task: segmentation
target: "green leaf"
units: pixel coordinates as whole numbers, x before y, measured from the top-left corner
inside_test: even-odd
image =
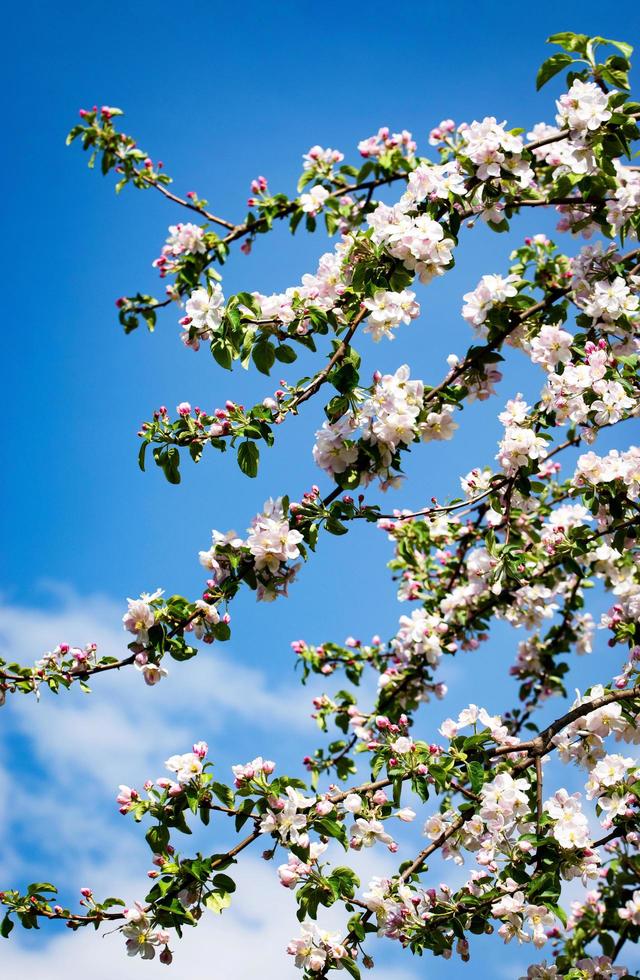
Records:
[[[349,959],[343,959],[339,961],[341,964],[348,973],[357,980],[360,980],[361,974],[358,966],[353,960]]]
[[[549,910],[553,912],[558,918],[561,922],[564,928],[567,924],[567,917],[565,912],[563,908],[557,904],[551,903],[546,903]]]
[[[215,796],[228,808],[232,807],[234,800],[234,795],[231,789],[227,786],[218,782],[213,782],[210,787]]]
[[[250,478],[255,478],[258,472],[259,454],[259,449],[255,442],[247,441],[240,444],[237,451],[238,464],[242,472]]]
[[[621,51],[625,58],[630,58],[634,50],[633,46],[625,42],[618,41],[597,36],[592,39],[595,44],[611,45]]]
[[[247,292],[241,292],[236,295],[236,299],[239,305],[247,307],[258,319],[261,315],[261,308],[256,298],[251,294]]]
[[[289,345],[283,344],[275,348],[275,358],[282,363],[288,364],[294,362],[297,358],[297,354],[294,348]]]
[[[571,55],[564,53],[558,53],[547,59],[541,66],[536,77],[536,90],[540,90],[549,80],[573,62]]]
[[[4,938],[8,938],[15,924],[10,917],[8,912],[0,924],[0,935]]]
[[[354,364],[347,360],[338,368],[333,370],[328,377],[331,384],[343,395],[353,390],[357,385],[359,381],[359,374]]]
[[[145,440],[141,445],[139,450],[138,457],[138,464],[140,469],[144,472],[145,470],[145,457],[147,446],[150,444]]]
[[[232,878],[225,874],[219,873],[213,877],[213,885],[223,891],[229,893],[235,892],[236,888],[236,884]]]
[[[259,371],[268,376],[275,360],[275,351],[273,345],[268,341],[264,340],[260,340],[253,349],[252,356],[255,364]]]
[[[167,449],[158,447],[154,449],[154,458],[158,466],[161,467],[168,482],[175,484],[179,484],[181,480],[179,470],[180,457],[178,449],[172,446]]]
[[[214,338],[211,342],[210,347],[213,357],[220,366],[227,370],[231,369],[233,360],[231,350],[228,344],[218,338]]]
[[[478,761],[467,764],[467,771],[473,792],[477,793],[481,790],[484,783],[484,766]]]
[[[223,642],[228,640],[231,635],[231,630],[228,624],[222,621],[213,626],[213,632],[216,639]]]
[[[567,51],[578,52],[584,55],[589,40],[588,36],[583,34],[576,34],[572,32],[559,32],[547,38],[547,42],[561,46]]]
[[[334,535],[341,535],[346,534],[348,530],[346,526],[336,518],[332,516],[326,519],[325,523],[325,527],[328,532]]]
[[[211,893],[205,900],[205,906],[211,911],[216,914],[220,914],[224,909],[229,907],[231,903],[231,895],[224,893]]]
[[[36,882],[30,884],[27,889],[27,895],[30,896],[33,894],[45,892],[52,892],[57,895],[57,888],[53,885],[47,882]]]
[[[164,852],[169,842],[170,837],[169,830],[164,825],[158,825],[150,828],[146,833],[145,838],[151,849],[155,853],[160,853]]]

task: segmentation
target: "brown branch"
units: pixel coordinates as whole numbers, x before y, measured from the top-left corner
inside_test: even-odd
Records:
[[[468,818],[467,816],[459,816],[443,833],[420,852],[407,868],[403,871],[398,880],[400,883],[404,883],[409,878],[420,871],[426,859],[439,848],[462,827]]]
[[[367,316],[369,311],[364,307],[356,314],[343,339],[332,355],[327,364],[300,393],[286,407],[285,414],[297,412],[298,406],[313,396],[327,380],[328,376],[334,367],[341,363],[347,354],[351,340],[360,324]]]
[[[65,679],[80,680],[131,665],[135,662],[136,652],[125,658],[108,663],[99,663],[90,667],[84,666],[80,664],[67,671],[60,670],[59,672]],[[46,672],[44,677],[38,676],[35,667],[30,675],[24,676],[0,672],[0,682],[19,683],[30,682],[34,684],[34,690],[37,683],[47,683]],[[194,613],[185,619],[178,622],[167,634],[166,638],[171,639],[196,619],[204,614],[198,608]]]
[[[150,175],[133,166],[132,171],[138,179],[157,190],[167,199],[202,216],[207,220],[232,231],[236,226],[235,224],[210,213],[204,208],[190,201],[183,199],[169,191],[165,185]],[[116,154],[123,163],[126,163],[126,157],[120,153]]]
[[[619,826],[614,828],[611,832],[593,843],[591,847],[598,847],[606,844],[615,839],[625,835],[625,829]]]
[[[573,722],[609,704],[624,701],[640,700],[640,684],[632,688],[619,691],[613,691],[577,706],[549,725],[533,739],[513,746],[499,746],[493,754],[493,760],[505,755],[524,751],[532,753],[514,767],[514,771],[522,771],[532,764],[537,756],[544,756],[554,749],[551,744],[553,737]]]

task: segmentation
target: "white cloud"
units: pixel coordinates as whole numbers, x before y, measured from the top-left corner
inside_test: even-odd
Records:
[[[152,689],[145,686],[139,673],[131,667],[95,679],[90,698],[73,689],[56,697],[45,690],[37,706],[33,697],[11,696],[2,714],[31,738],[36,752],[63,782],[69,777],[98,780],[112,789],[116,784],[159,774],[163,758],[202,736],[215,742],[217,736],[224,733],[231,717],[235,724],[251,721],[251,729],[271,730],[286,723],[286,731],[314,731],[309,722],[309,704],[293,683],[273,685],[261,671],[242,663],[228,648],[221,645],[203,649],[193,660],[179,664],[168,659],[170,677]],[[53,611],[0,604],[0,652],[5,659],[29,663],[61,641],[78,645],[95,640],[102,655],[124,656],[128,637],[121,628],[122,607],[101,597],[82,598],[62,591],[62,605]]]
[[[134,669],[96,679],[91,697],[73,689],[56,698],[45,690],[39,703],[32,697],[10,696],[0,715],[11,740],[12,752],[0,757],[0,830],[11,827],[15,848],[0,859],[1,885],[32,878],[64,884],[71,895],[83,885],[91,885],[97,896],[120,895],[129,903],[146,893],[149,854],[140,829],[116,813],[113,796],[119,781],[140,785],[143,779],[160,775],[166,755],[186,749],[196,737],[210,738],[213,757],[237,751],[238,733],[262,729],[255,743],[279,728],[288,742],[292,730],[306,730],[313,739],[306,701],[293,686],[268,684],[264,673],[239,662],[222,647],[213,647],[188,663],[171,664],[171,677],[149,690]],[[295,897],[280,885],[273,864],[260,861],[258,846],[233,869],[238,888],[232,907],[219,918],[207,914],[198,927],[173,944],[176,956],[173,976],[189,976],[207,962],[214,977],[234,976],[238,980],[283,980],[300,976],[284,950],[289,939],[298,933]],[[46,925],[36,939],[15,929],[10,942],[2,944],[3,976],[45,980],[61,980],[86,975],[95,980],[132,980],[169,975],[157,960],[151,963],[127,958],[120,935],[96,935],[93,929],[74,933]],[[123,609],[111,600],[98,597],[83,598],[57,586],[58,605],[53,611],[0,604],[0,650],[5,658],[29,663],[60,641],[82,644],[93,639],[103,654],[122,655],[127,639],[119,627]],[[387,853],[355,856],[363,879],[393,870]],[[376,971],[377,980],[414,980],[410,968]],[[222,847],[219,837],[211,844],[211,833],[228,836],[231,824],[223,817],[216,826],[212,823],[205,846]],[[328,927],[344,930],[344,912],[336,907],[321,918]],[[188,851],[201,843],[199,834]]]
[[[285,951],[286,943],[299,932],[293,895],[278,883],[273,865],[251,857],[241,863],[234,872],[238,887],[232,906],[219,917],[206,915],[196,929],[186,930],[184,938],[172,944],[176,956],[170,973],[156,960],[148,962],[127,958],[123,941],[117,933],[96,935],[92,929],[73,934],[66,931],[51,941],[39,944],[37,949],[21,946],[19,936],[4,944],[2,950],[3,977],[27,977],[31,980],[67,980],[71,977],[89,976],[93,980],[143,980],[147,977],[183,977],[199,975],[223,978],[232,976],[240,980],[299,980],[300,974]],[[103,869],[94,879],[97,888],[117,886],[118,894],[136,897],[136,883],[125,878],[113,881],[113,869]],[[410,968],[378,969],[375,974],[376,980],[417,980]],[[330,927],[340,928],[341,918],[332,910],[319,920]],[[404,961],[409,956],[387,942],[385,953],[397,952]],[[122,867],[124,854],[119,854],[116,865]]]

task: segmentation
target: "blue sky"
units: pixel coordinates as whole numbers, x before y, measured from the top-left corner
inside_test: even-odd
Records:
[[[255,481],[242,477],[232,456],[208,456],[196,467],[184,461],[182,486],[171,487],[153,466],[143,475],[136,464],[138,424],[157,406],[182,401],[213,408],[229,397],[248,405],[273,392],[278,379],[220,370],[204,350],[194,355],[179,344],[175,310],[160,317],[157,332],[124,336],[117,323],[113,299],[122,294],[162,288],[150,264],[179,212],[153,193],[113,193],[113,180],[89,171],[78,147],[65,148],[64,139],[81,106],[108,103],[126,110],[124,128],[174,176],[176,193],[194,189],[227,218],[242,218],[251,178],[264,173],[272,189],[293,193],[303,154],[314,142],[339,148],[355,163],[357,141],[383,126],[411,129],[425,153],[428,130],[445,116],[467,121],[490,114],[524,128],[552,117],[557,84],[536,95],[533,81],[550,33],[570,29],[640,42],[640,17],[635,3],[559,5],[469,4],[370,3],[364,8],[292,4],[133,3],[117,13],[96,2],[54,5],[26,1],[5,11],[4,128],[10,150],[4,154],[5,272],[5,404],[0,643],[26,663],[63,638],[77,644],[96,637],[117,654],[127,642],[118,629],[125,596],[158,586],[193,597],[202,586],[197,551],[208,545],[211,527],[244,529],[267,496],[288,491],[295,498],[319,477],[309,453],[323,404],[313,401],[283,426]],[[8,735],[0,752],[0,785],[14,786],[19,804],[3,817],[14,847],[0,851],[4,885],[43,867],[54,878],[64,840],[63,871],[78,888],[85,872],[107,881],[144,889],[145,844],[113,818],[113,785],[158,774],[165,755],[205,736],[224,765],[264,751],[291,767],[317,742],[314,727],[303,720],[313,689],[296,689],[289,641],[301,636],[311,641],[393,633],[400,612],[385,564],[391,553],[383,533],[359,526],[345,539],[324,539],[287,601],[259,607],[249,595],[233,605],[233,639],[188,665],[174,665],[161,691],[142,689],[138,676],[98,685],[90,703],[75,697],[16,705],[5,711]],[[454,272],[419,293],[424,315],[390,344],[362,347],[366,368],[388,371],[409,360],[414,375],[432,383],[442,376],[446,354],[465,350],[469,330],[459,317],[460,297],[485,272],[505,270],[509,252],[526,234],[553,230],[553,216],[515,220],[510,236],[494,235],[482,226],[464,234]],[[458,492],[458,475],[494,459],[499,405],[520,389],[534,396],[541,382],[514,356],[497,400],[464,413],[455,442],[418,447],[407,468],[410,480],[387,504],[411,507]],[[297,281],[330,246],[321,236],[289,235],[284,228],[257,242],[251,257],[235,254],[224,271],[226,294],[242,289],[279,290]],[[507,674],[517,638],[504,629],[484,655],[488,663],[450,666],[451,702],[435,709],[434,724],[475,697],[497,712],[515,700]],[[45,967],[35,956],[46,937],[18,937],[7,956],[16,975],[67,976],[73,940],[64,933]],[[398,960],[388,948],[381,956],[395,979],[458,976],[460,964]],[[226,932],[201,930],[226,955],[249,928],[241,917]],[[272,900],[287,920],[284,936],[295,931],[292,902],[277,892]],[[500,957],[511,977],[529,954],[509,947]],[[603,643],[590,667],[604,680],[612,673]],[[138,977],[155,968],[122,961],[125,976]],[[35,809],[18,783],[27,768],[27,786],[41,801]],[[254,883],[270,879],[258,862],[251,866]],[[236,976],[254,976],[246,951]],[[474,968],[495,976],[481,952]],[[292,713],[296,744],[281,723]],[[293,364],[282,375],[293,381],[304,369]]]

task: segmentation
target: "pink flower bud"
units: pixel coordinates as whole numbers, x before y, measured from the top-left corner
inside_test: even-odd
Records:
[[[325,799],[318,802],[316,806],[316,812],[321,816],[326,816],[334,809],[334,805],[330,801]]]

